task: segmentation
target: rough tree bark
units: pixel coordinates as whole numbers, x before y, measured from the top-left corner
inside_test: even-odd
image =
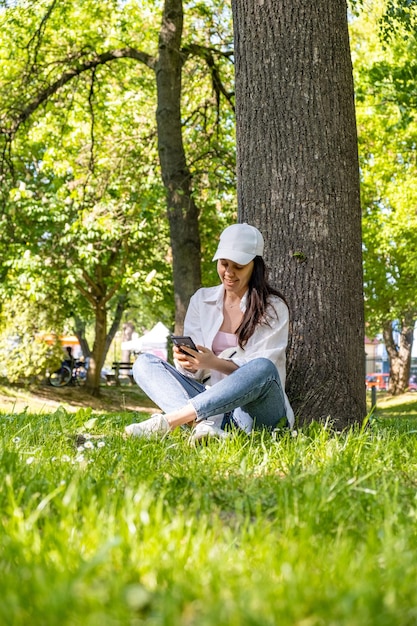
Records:
[[[361,217],[359,193],[359,174],[352,74],[345,0],[280,0],[233,0],[236,70],[236,98],[239,220],[255,224],[266,236],[266,260],[272,271],[272,282],[284,292],[290,308],[292,326],[288,356],[288,393],[300,422],[330,419],[338,429],[363,419],[366,413],[361,241]]]

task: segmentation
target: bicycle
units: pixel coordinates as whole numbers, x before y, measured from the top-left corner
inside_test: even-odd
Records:
[[[83,360],[78,359],[74,361],[72,368],[68,361],[63,361],[60,368],[50,374],[49,379],[50,384],[55,387],[62,387],[71,384],[79,386],[83,386],[86,382],[87,374],[87,370]]]

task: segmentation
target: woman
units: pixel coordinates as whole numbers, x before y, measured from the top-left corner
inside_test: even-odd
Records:
[[[284,419],[291,428],[294,422],[294,415],[285,393],[285,353],[287,345],[289,320],[288,309],[281,295],[267,283],[263,254],[264,242],[260,231],[247,223],[231,225],[223,231],[213,261],[217,261],[217,269],[221,282],[219,286],[199,289],[191,299],[184,322],[184,332],[194,340],[198,350],[173,346],[175,368],[151,354],[140,354],[133,367],[133,375],[137,383],[164,413],[154,415],[146,421],[128,426],[125,434],[142,437],[166,434],[175,428],[187,424],[194,426],[193,440],[209,436],[227,437],[230,432],[224,428],[231,424],[249,433],[253,427],[272,430]]]

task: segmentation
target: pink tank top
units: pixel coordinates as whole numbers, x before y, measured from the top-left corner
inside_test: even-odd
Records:
[[[237,336],[233,333],[227,333],[222,331],[218,331],[213,341],[212,348],[213,353],[217,356],[226,349],[228,348],[237,346],[238,342]]]

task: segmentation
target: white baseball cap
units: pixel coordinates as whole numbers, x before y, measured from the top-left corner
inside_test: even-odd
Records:
[[[240,265],[245,265],[254,259],[255,256],[262,256],[264,248],[264,240],[262,235],[258,229],[246,223],[234,224],[226,228],[221,234],[217,250],[212,260],[227,259],[232,261]]]

